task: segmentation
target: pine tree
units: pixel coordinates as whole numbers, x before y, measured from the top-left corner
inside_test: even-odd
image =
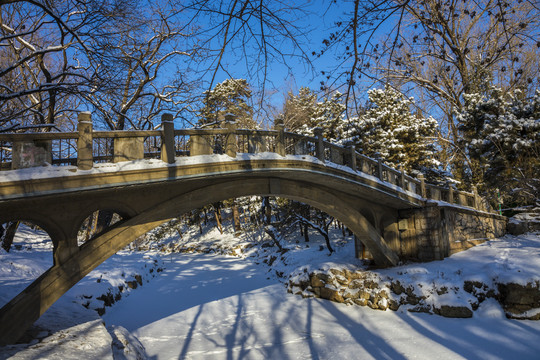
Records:
[[[368,91],[369,100],[371,105],[367,110],[365,114],[351,121],[350,129],[343,135],[346,141],[354,143],[358,150],[370,157],[380,158],[387,164],[394,167],[402,166],[406,171],[418,170],[424,172],[430,169],[436,169],[439,164],[436,158],[436,150],[434,142],[438,127],[437,121],[430,117],[426,119],[420,115],[416,115],[411,112],[411,107],[414,103],[414,99],[406,97],[389,86],[382,89],[375,89]]]
[[[287,94],[287,97],[282,112],[280,116],[286,129],[292,132],[298,132],[304,125],[309,123],[313,117],[317,101],[317,96],[313,91],[306,87],[302,87],[297,95],[294,95],[290,90]]]
[[[226,114],[234,114],[238,128],[249,128],[253,129],[258,127],[256,122],[253,119],[253,109],[248,103],[252,95],[249,85],[245,79],[228,79],[218,84],[213,89],[204,92],[203,106],[199,114],[199,125],[219,124],[224,118]]]

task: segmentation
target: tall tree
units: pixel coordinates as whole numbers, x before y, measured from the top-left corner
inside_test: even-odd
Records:
[[[203,106],[199,113],[199,125],[217,125],[224,120],[226,114],[233,114],[237,123],[237,127],[242,128],[248,128],[253,129],[258,127],[257,123],[253,120],[253,111],[252,107],[249,103],[252,95],[249,85],[245,79],[228,79],[214,86],[214,89],[206,91],[203,95]]]
[[[460,130],[464,135],[461,145],[465,148],[469,166],[465,168],[462,177],[468,182],[477,185],[480,191],[494,199],[495,195],[495,188],[499,188],[506,202],[510,205],[532,205],[540,203],[540,93],[538,89],[532,100],[527,99],[522,92],[518,90],[506,94],[500,89],[493,87],[489,95],[475,94],[464,95],[465,108],[456,115],[462,124]]]
[[[294,95],[292,91],[288,91],[282,111],[278,117],[283,120],[283,124],[288,131],[294,132],[298,132],[304,125],[309,123],[314,116],[315,108],[317,101],[317,95],[312,90],[307,87],[301,87],[297,95]]]
[[[401,93],[390,87],[382,89],[375,89],[368,91],[369,98],[371,106],[367,109],[365,114],[356,119],[346,135],[347,141],[353,142],[360,151],[368,156],[380,158],[389,165],[395,167],[401,166],[409,172],[415,170],[426,172],[430,169],[437,169],[439,164],[436,158],[436,149],[434,144],[436,140],[438,125],[437,121],[430,117],[425,118],[418,114],[413,114],[411,109],[415,99],[406,97]]]
[[[297,95],[289,92],[279,118],[284,121],[285,128],[291,131],[313,136],[315,127],[323,128],[323,136],[329,140],[339,140],[344,127],[343,116],[345,109],[343,102],[343,95],[338,92],[323,97],[321,101],[317,101],[317,95],[313,91],[306,87],[302,87]]]

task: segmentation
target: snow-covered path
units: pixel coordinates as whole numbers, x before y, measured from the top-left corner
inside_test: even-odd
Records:
[[[139,338],[146,349],[146,355],[151,359],[379,359],[538,359],[540,352],[540,322],[507,320],[499,305],[493,300],[485,301],[471,319],[451,319],[425,314],[372,310],[365,307],[349,306],[318,299],[306,299],[287,293],[284,285],[266,276],[264,267],[242,259],[217,255],[177,254],[168,256],[165,262],[166,269],[162,274],[107,310],[104,319],[107,325],[123,326]]]

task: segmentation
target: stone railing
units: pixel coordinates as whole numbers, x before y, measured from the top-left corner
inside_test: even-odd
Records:
[[[430,200],[441,201],[486,211],[490,210],[486,201],[478,196],[475,188],[470,192],[458,191],[449,185],[444,187],[426,183],[422,174],[413,177],[400,170],[392,168],[384,164],[381,159],[375,160],[357,152],[354,146],[345,147],[325,141],[322,134],[322,129],[316,129],[313,137],[286,132],[282,125],[277,125],[275,130],[259,130],[237,129],[232,117],[226,118],[225,127],[217,129],[174,129],[173,117],[169,114],[163,114],[161,130],[111,131],[94,131],[90,113],[84,112],[79,114],[77,132],[33,133],[0,134],[0,170],[11,170],[47,164],[58,165],[75,165],[81,170],[90,170],[95,163],[128,161],[146,158],[158,158],[170,164],[174,163],[177,156],[190,156],[216,154],[226,154],[235,158],[237,153],[250,153],[273,152],[283,156],[288,155],[312,155],[323,163],[328,162],[345,166],[356,172],[360,172]]]

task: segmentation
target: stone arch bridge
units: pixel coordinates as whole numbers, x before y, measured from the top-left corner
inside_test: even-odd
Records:
[[[426,183],[422,176],[414,177],[356,152],[354,147],[343,147],[326,142],[318,129],[314,138],[286,132],[279,126],[273,131],[238,130],[233,121],[226,121],[224,129],[174,129],[172,116],[164,114],[160,131],[93,131],[90,113],[80,113],[77,133],[0,134],[0,148],[11,152],[0,151],[0,187],[0,223],[18,220],[32,221],[48,232],[53,242],[54,265],[0,310],[0,345],[16,341],[57,299],[102,262],[144,233],[180,214],[213,202],[246,195],[279,196],[307,203],[337,218],[353,231],[357,239],[357,252],[364,245],[377,265],[384,267],[397,265],[401,260],[428,260],[441,259],[485,239],[502,235],[505,229],[505,218],[490,212],[476,192],[463,192]],[[80,246],[77,241],[77,234],[84,220],[96,210],[112,210],[121,215],[123,219]]]

